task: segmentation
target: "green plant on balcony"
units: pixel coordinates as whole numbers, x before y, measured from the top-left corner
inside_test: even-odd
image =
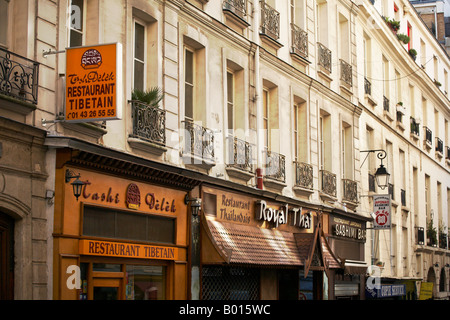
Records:
[[[405,44],[408,44],[410,40],[410,37],[405,34],[399,33],[398,35],[397,33],[397,38]]]
[[[411,57],[415,60],[416,60],[417,55],[417,51],[414,49],[410,49],[408,52]]]
[[[433,219],[429,219],[429,220],[427,223],[427,234],[428,244],[429,246],[433,246],[437,245],[437,231],[435,227],[433,225]]]
[[[144,90],[134,89],[132,93],[132,100],[139,101],[153,107],[159,107],[159,102],[163,99],[164,95],[161,88],[157,87],[153,87],[146,91]]]
[[[435,80],[434,81],[435,85],[437,85],[439,87],[442,85],[439,81]]]
[[[400,21],[396,21],[395,19],[390,19],[389,17],[385,17],[385,21],[394,33],[396,34],[400,27]]]

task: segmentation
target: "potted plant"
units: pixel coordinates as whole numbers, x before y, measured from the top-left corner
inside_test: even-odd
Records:
[[[431,246],[436,246],[437,244],[437,231],[435,227],[433,225],[433,219],[430,219],[427,224],[427,233],[428,245]]]
[[[435,85],[437,85],[439,87],[442,85],[439,81],[435,80],[434,81]]]
[[[416,60],[417,55],[417,51],[414,49],[410,49],[408,52],[411,57],[415,60]]]
[[[135,101],[139,101],[144,103],[150,106],[158,108],[159,106],[159,102],[163,99],[164,95],[162,92],[161,88],[157,87],[153,87],[146,91],[141,90],[137,89],[134,89],[132,93],[132,100]]]
[[[393,19],[388,18],[390,17],[385,17],[385,21],[394,33],[396,34],[400,27],[400,21],[397,21]]]
[[[397,38],[405,44],[408,44],[410,40],[410,37],[405,34],[399,33],[401,34],[397,34]]]

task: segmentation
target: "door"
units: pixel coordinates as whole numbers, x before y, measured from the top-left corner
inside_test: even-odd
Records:
[[[115,278],[93,278],[93,300],[121,300],[123,295],[122,279],[118,278],[114,279]]]
[[[13,251],[14,220],[5,214],[0,212],[0,300],[12,300],[14,297],[14,291],[13,293],[14,285],[13,279],[14,265],[14,249]]]

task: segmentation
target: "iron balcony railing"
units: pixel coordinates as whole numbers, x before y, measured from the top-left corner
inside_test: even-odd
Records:
[[[245,171],[250,172],[254,172],[253,163],[253,145],[250,143],[235,137],[229,136],[231,137],[227,137],[228,141],[228,145],[229,149],[227,166],[239,169]]]
[[[383,110],[387,112],[389,112],[390,108],[390,102],[388,98],[384,96],[383,97]]]
[[[436,137],[436,151],[441,153],[442,154],[443,154],[444,146],[443,147],[443,142],[440,138]]]
[[[0,93],[6,95],[34,104],[37,104],[38,100],[38,85],[39,63],[26,58],[4,49],[0,47]]]
[[[313,189],[313,166],[309,164],[301,162],[295,162],[296,172],[296,186],[309,189]]]
[[[322,192],[326,194],[331,196],[336,197],[336,189],[337,184],[336,179],[336,175],[333,173],[329,172],[325,170],[320,170],[321,178],[321,188]]]
[[[292,52],[299,55],[304,58],[308,58],[308,33],[299,27],[294,24],[291,24],[292,42]]]
[[[349,179],[343,179],[343,200],[348,201],[355,203],[359,202],[358,201],[357,190],[357,182]]]
[[[281,154],[272,151],[266,150],[264,151],[265,159],[265,177],[279,181],[284,182],[286,181],[285,160],[285,156]]]
[[[223,0],[223,10],[227,10],[232,12],[241,18],[244,19],[247,13],[247,0]]]
[[[432,133],[431,129],[428,129],[430,128],[424,126],[425,134],[425,140],[428,144],[432,144]]]
[[[350,86],[352,86],[352,66],[344,60],[340,59],[340,79]]]
[[[446,153],[446,159],[449,160],[450,160],[450,148],[448,145],[446,148],[447,152]]]
[[[279,38],[280,28],[280,14],[273,8],[268,4],[267,4],[265,0],[260,0],[261,14],[261,33],[266,35],[276,40],[280,39]]]
[[[137,138],[151,142],[160,145],[165,146],[166,142],[165,126],[166,116],[166,111],[146,104],[140,101],[133,100],[131,103],[131,112],[133,128],[133,133],[130,135],[134,138]]]
[[[318,42],[317,44],[318,46],[318,64],[321,66],[326,70],[331,73],[332,72],[331,61],[332,59],[331,54],[332,56],[331,50],[330,50],[325,46],[322,44]]]
[[[371,95],[371,82],[366,78],[364,78],[364,84],[365,94]]]
[[[442,232],[439,232],[439,248],[443,249],[447,249],[448,242],[447,239],[447,234]]]
[[[214,147],[214,135],[213,131],[195,123],[189,120],[187,120],[182,122],[184,127],[185,153],[198,157],[205,161],[215,162]]]
[[[420,135],[420,131],[419,129],[420,125],[419,124],[416,120],[415,118],[411,117],[410,116],[411,129],[410,127],[411,133],[412,133],[418,136]]]

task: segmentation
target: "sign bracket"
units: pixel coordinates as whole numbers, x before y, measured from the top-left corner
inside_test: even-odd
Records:
[[[43,50],[42,55],[45,58],[47,58],[48,55],[58,54],[61,53],[65,53],[66,51],[67,50],[53,51],[51,50],[53,49],[49,49],[48,51]]]

